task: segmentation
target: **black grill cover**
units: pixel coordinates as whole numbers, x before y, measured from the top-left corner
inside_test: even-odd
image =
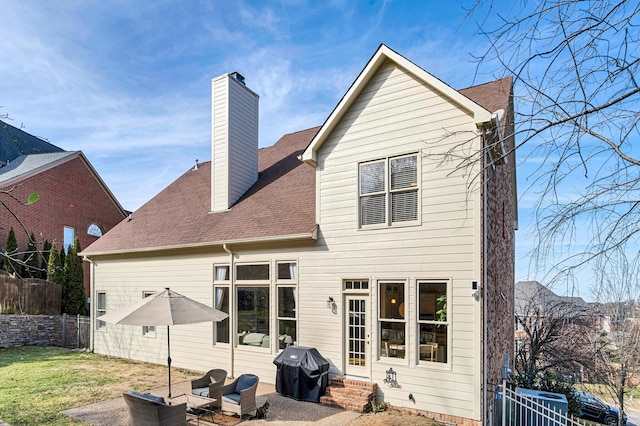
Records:
[[[311,348],[296,346],[288,346],[272,362],[277,366],[276,385],[276,391],[281,394],[299,400],[315,402],[320,402],[320,397],[324,395],[328,382],[328,372],[330,364],[315,348]]]

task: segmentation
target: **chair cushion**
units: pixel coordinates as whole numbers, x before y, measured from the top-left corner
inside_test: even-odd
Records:
[[[196,388],[192,389],[192,394],[200,396],[208,397],[209,393],[209,388],[207,387],[202,387],[200,388]]]
[[[249,388],[255,384],[257,380],[256,377],[251,376],[247,375],[241,375],[238,379],[237,384],[236,382],[235,393],[239,393],[244,390]]]
[[[239,405],[241,400],[241,397],[239,393],[229,393],[231,394],[223,395],[221,399],[225,402],[237,405]]]
[[[144,393],[133,390],[131,390],[127,392],[129,393],[129,394],[149,401],[162,404],[165,404],[165,401],[163,397],[153,395],[149,393]]]

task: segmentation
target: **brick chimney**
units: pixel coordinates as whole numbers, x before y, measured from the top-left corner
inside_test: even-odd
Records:
[[[258,179],[258,126],[259,96],[246,87],[243,76],[236,72],[212,79],[212,163],[211,210],[215,212],[224,211],[230,208]]]

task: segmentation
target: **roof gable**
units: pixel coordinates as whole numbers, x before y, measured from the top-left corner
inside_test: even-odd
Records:
[[[476,123],[484,123],[490,121],[492,117],[491,112],[461,93],[457,91],[382,43],[370,60],[332,112],[319,131],[301,156],[302,160],[312,164],[316,163],[316,153],[355,100],[364,89],[380,67],[388,60],[393,62],[440,94],[467,111],[472,115]]]

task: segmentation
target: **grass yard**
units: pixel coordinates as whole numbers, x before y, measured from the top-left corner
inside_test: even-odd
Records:
[[[122,392],[132,389],[143,391],[167,385],[167,366],[137,362],[55,347],[21,347],[17,348],[0,349],[0,419],[14,426],[29,425],[80,425],[84,423],[59,413],[62,411],[121,396]],[[172,384],[194,378],[196,373],[172,367]]]

